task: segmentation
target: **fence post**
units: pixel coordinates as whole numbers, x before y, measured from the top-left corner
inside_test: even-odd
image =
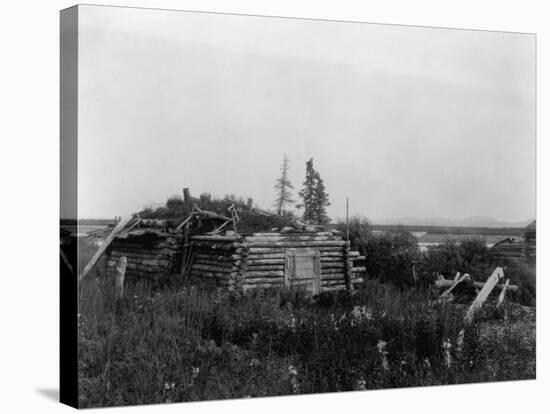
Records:
[[[115,284],[115,299],[118,300],[123,297],[125,272],[127,265],[127,260],[126,256],[121,256],[116,267]]]

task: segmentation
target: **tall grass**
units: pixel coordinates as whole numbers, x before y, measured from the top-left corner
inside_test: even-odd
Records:
[[[79,372],[80,404],[85,407],[249,397],[456,383],[481,381],[532,378],[535,370],[528,363],[518,367],[517,356],[534,359],[534,345],[523,344],[516,333],[502,338],[498,343],[481,341],[477,326],[467,329],[461,352],[458,351],[463,311],[434,301],[431,291],[424,289],[401,290],[372,281],[353,295],[346,292],[323,294],[315,298],[277,290],[256,292],[244,297],[218,290],[208,290],[195,287],[126,295],[121,302],[106,301],[101,308],[88,307],[81,313],[79,327]]]

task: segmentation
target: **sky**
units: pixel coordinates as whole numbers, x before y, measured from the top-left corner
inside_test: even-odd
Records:
[[[331,203],[327,211],[332,218],[344,217],[347,196],[350,200],[350,212],[376,220],[408,216],[459,218],[482,215],[508,221],[520,221],[535,217],[535,35],[432,28],[90,6],[79,6],[79,85],[78,109],[79,217],[84,218],[106,218],[133,213],[147,206],[163,203],[169,196],[182,194],[182,187],[189,187],[194,197],[205,191],[221,197],[229,193],[251,198],[262,208],[271,208],[276,195],[273,188],[285,152],[288,157],[295,198],[304,181],[306,161],[311,158],[325,183]]]

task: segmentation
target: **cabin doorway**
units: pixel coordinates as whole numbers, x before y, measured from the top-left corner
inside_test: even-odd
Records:
[[[285,254],[285,287],[292,289],[304,290],[313,294],[318,294],[320,291],[320,253],[318,250],[304,249],[297,249],[293,250],[287,250]]]

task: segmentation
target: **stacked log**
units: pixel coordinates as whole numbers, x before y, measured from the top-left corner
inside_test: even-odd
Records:
[[[338,235],[328,232],[300,231],[302,232],[280,232],[258,233],[242,237],[212,235],[192,236],[193,252],[193,260],[190,273],[192,277],[211,279],[219,285],[242,291],[258,288],[281,288],[285,286],[285,263],[287,251],[291,250],[298,251],[308,250],[319,252],[318,257],[321,290],[330,290],[351,288],[353,283],[363,281],[358,275],[361,268],[355,267],[353,263],[359,256],[357,252],[350,252],[350,244]]]
[[[366,256],[360,256],[359,251],[350,251],[349,255],[352,262],[351,273],[351,286],[357,286],[363,283],[366,272],[366,267],[360,265],[366,260]]]
[[[243,276],[242,286],[245,290],[257,287],[265,288],[285,286],[285,263],[286,251],[291,250],[311,249],[313,251],[319,251],[321,290],[346,289],[346,281],[347,263],[346,248],[349,248],[349,243],[330,232],[288,232],[280,233],[274,232],[272,233],[255,233],[245,238],[244,242],[248,255],[246,263],[247,269]]]
[[[180,265],[182,240],[180,235],[176,234],[150,232],[145,234],[139,233],[133,235],[131,232],[123,237],[115,237],[108,250],[107,255],[107,259],[105,263],[107,277],[114,277],[116,273],[116,267],[121,256],[127,258],[125,278],[125,282],[148,281],[161,283],[166,281],[173,275],[177,273]]]
[[[191,264],[190,276],[193,278],[210,280],[214,285],[224,287],[231,290],[235,288],[236,282],[242,269],[243,259],[243,250],[237,238],[233,237],[217,236],[192,236],[191,238],[193,245],[193,260]]]

